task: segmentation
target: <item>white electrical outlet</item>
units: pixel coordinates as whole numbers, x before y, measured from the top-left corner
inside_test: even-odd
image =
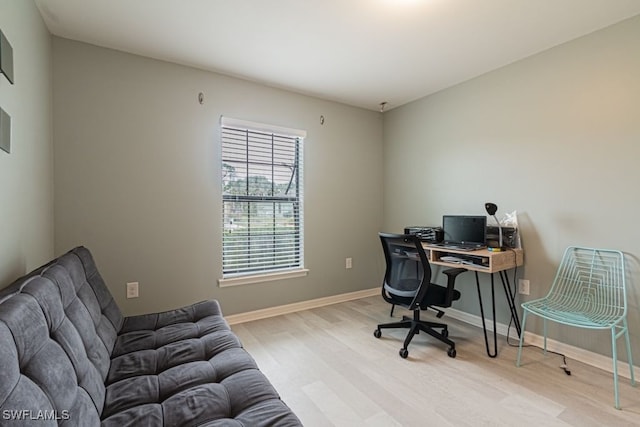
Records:
[[[519,279],[518,282],[518,290],[519,294],[525,295],[529,295],[530,293],[530,281],[526,279]]]
[[[139,297],[139,283],[137,282],[128,282],[126,285],[127,298],[135,298]]]
[[[352,258],[348,257],[350,258],[346,258],[345,263],[345,268],[347,269],[351,269],[352,267]]]

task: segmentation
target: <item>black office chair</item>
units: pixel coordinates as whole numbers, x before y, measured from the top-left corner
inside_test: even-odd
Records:
[[[386,270],[382,288],[382,298],[393,305],[398,305],[413,311],[413,318],[404,316],[402,321],[378,325],[374,333],[375,338],[381,338],[381,329],[390,328],[408,328],[409,332],[399,353],[402,358],[406,358],[408,354],[408,346],[414,336],[422,331],[449,345],[447,353],[450,357],[456,357],[455,343],[448,339],[448,329],[446,324],[427,321],[419,319],[421,310],[433,309],[437,312],[436,317],[441,318],[445,313],[438,308],[450,307],[452,302],[460,298],[460,292],[454,289],[456,277],[467,270],[463,268],[455,268],[443,270],[448,282],[446,287],[431,283],[431,267],[419,238],[414,235],[379,233],[383,248],[386,261]],[[416,261],[411,263],[407,260]]]

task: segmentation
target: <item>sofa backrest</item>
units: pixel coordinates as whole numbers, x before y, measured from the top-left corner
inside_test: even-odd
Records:
[[[52,423],[67,419],[71,425],[99,425],[105,397],[104,381],[109,370],[110,357],[118,332],[122,326],[123,317],[98,272],[90,252],[80,246],[11,285],[0,293],[0,420],[44,420]]]

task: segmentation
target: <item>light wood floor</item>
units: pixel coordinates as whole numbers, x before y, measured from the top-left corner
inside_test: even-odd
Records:
[[[417,335],[409,347],[409,357],[403,360],[398,354],[406,331],[385,329],[380,340],[373,337],[376,324],[394,321],[389,316],[390,306],[378,296],[358,300],[231,326],[285,401],[306,426],[623,426],[640,425],[640,386],[633,388],[628,379],[620,378],[620,395],[622,410],[613,409],[613,382],[611,374],[568,359],[571,376],[567,376],[559,367],[562,363],[561,357],[530,347],[523,350],[523,366],[515,368],[517,347],[510,347],[503,336],[499,336],[499,356],[493,360],[486,355],[481,329],[446,317],[442,318],[449,324],[450,338],[456,342],[457,358],[449,358],[446,353],[447,346],[424,334]],[[396,308],[395,318],[409,312]]]

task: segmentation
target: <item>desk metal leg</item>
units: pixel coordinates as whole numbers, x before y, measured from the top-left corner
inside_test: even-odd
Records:
[[[494,278],[492,273],[491,275],[491,287],[492,303],[493,325],[493,340],[494,346],[493,353],[491,353],[488,340],[486,324],[479,281],[478,273],[476,270],[475,275],[476,283],[482,320],[485,343],[486,350],[488,357],[495,358],[497,355],[497,333],[496,320],[495,299]]]
[[[506,271],[500,271],[500,276],[505,292],[511,313],[511,316],[519,338],[521,335],[521,326],[518,315],[515,302],[515,297],[514,293],[511,288],[509,281],[508,276]]]
[[[493,354],[491,351],[489,343],[480,286],[478,272],[475,272],[476,283],[480,308],[486,351],[488,356],[492,358],[496,357],[498,352],[497,347],[497,325],[495,305],[495,290],[494,275],[491,273],[491,287],[492,309],[493,337]],[[511,288],[507,274],[505,271],[499,271],[500,277],[511,313],[511,316],[519,338],[521,334],[521,327],[515,303],[515,296]]]

